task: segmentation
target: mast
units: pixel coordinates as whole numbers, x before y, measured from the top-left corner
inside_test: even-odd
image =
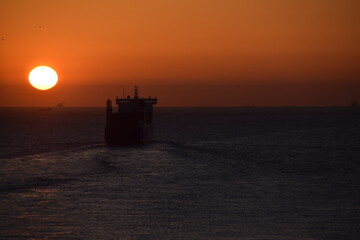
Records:
[[[106,102],[106,107],[107,105],[106,110],[106,116],[108,122],[110,118],[111,118],[112,112],[112,102],[109,98]]]
[[[134,86],[134,99],[138,99],[138,86]]]

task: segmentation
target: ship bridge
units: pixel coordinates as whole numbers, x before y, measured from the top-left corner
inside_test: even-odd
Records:
[[[153,105],[157,104],[157,98],[151,98],[150,96],[147,98],[139,98],[138,93],[139,89],[136,85],[134,88],[134,99],[129,96],[126,98],[116,98],[116,103],[118,106],[118,110],[119,112],[130,111],[135,111],[139,110],[146,111],[152,111]]]

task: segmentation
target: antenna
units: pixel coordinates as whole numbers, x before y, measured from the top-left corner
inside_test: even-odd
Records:
[[[138,86],[134,86],[134,98],[136,98],[137,100],[138,96]]]

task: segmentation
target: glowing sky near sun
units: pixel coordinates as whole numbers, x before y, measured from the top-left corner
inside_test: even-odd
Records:
[[[19,92],[28,99],[28,105],[43,102],[67,101],[74,105],[85,105],[90,102],[81,101],[85,94],[81,89],[88,88],[92,95],[97,92],[98,99],[90,104],[101,105],[103,97],[116,95],[113,85],[121,95],[123,86],[141,85],[157,94],[159,98],[168,99],[168,105],[181,105],[185,100],[173,89],[181,85],[186,93],[199,86],[220,86],[214,89],[225,89],[239,86],[239,95],[246,86],[263,88],[267,86],[270,90],[257,97],[225,100],[220,105],[241,105],[246,104],[277,105],[286,100],[286,94],[280,90],[285,85],[302,86],[304,96],[308,88],[313,88],[312,84],[318,85],[320,95],[325,93],[324,99],[310,102],[300,96],[292,104],[343,104],[360,95],[353,88],[358,85],[360,77],[360,0],[186,0],[178,1],[160,0],[156,1],[140,0],[123,1],[113,0],[98,1],[92,0],[69,1],[23,0],[16,1],[2,0],[0,5],[0,84],[3,90],[1,105],[21,105],[24,101],[14,100],[15,93]],[[37,65],[50,65],[63,76],[57,87],[49,95],[39,96],[31,92],[23,78]],[[213,92],[209,91],[186,96],[196,105],[201,104],[198,100],[199,96],[208,97],[216,93],[222,95],[221,91]],[[352,91],[336,95],[331,103],[331,96],[339,85]],[[271,101],[271,93],[275,95],[285,94],[283,100]],[[169,100],[174,94],[178,100]],[[227,97],[223,92],[222,99]]]

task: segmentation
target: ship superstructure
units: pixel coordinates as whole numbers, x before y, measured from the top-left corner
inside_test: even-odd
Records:
[[[153,119],[153,105],[157,104],[157,98],[139,98],[138,93],[138,87],[136,85],[134,91],[134,96],[132,99],[129,95],[127,98],[116,98],[116,103],[118,106],[118,112],[112,112],[112,102],[109,98],[107,101],[105,135],[105,142],[109,144],[120,144],[125,145],[132,144],[147,143],[152,141],[153,129],[152,123]]]

